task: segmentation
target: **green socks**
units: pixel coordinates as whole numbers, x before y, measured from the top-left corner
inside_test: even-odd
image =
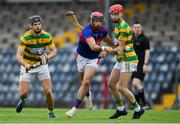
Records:
[[[140,111],[140,107],[138,103],[137,102],[138,101],[133,102],[132,105],[133,109],[137,112]]]

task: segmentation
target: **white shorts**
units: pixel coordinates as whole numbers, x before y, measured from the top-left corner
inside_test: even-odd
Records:
[[[77,64],[77,68],[79,72],[84,72],[86,70],[87,66],[89,66],[93,67],[97,69],[98,68],[98,64],[100,59],[99,58],[95,59],[89,59],[82,56],[78,54],[77,55],[77,60],[76,58]]]
[[[115,69],[119,69],[121,73],[122,72],[132,72],[137,71],[137,64],[133,63],[125,62],[116,62],[114,66]]]
[[[48,65],[41,65],[41,66],[34,68],[30,69],[26,74],[26,70],[25,69],[22,65],[21,68],[20,73],[20,77],[19,81],[22,82],[20,81],[25,81],[30,83],[32,79],[36,74],[38,78],[40,81],[47,79],[50,79],[50,75],[48,67]]]

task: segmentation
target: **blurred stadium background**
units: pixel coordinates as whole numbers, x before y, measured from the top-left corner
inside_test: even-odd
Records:
[[[80,30],[74,27],[66,21],[65,10],[73,10],[81,24],[84,25],[88,24],[88,20],[89,16],[92,11],[100,11],[104,13],[106,18],[106,23],[112,35],[113,27],[110,22],[108,11],[109,6],[115,3],[119,3],[125,6],[125,19],[132,25],[136,19],[143,21],[143,29],[151,41],[151,56],[149,66],[150,71],[147,75],[143,84],[146,93],[146,97],[152,108],[160,110],[169,109],[180,109],[180,103],[180,44],[180,1],[178,0],[101,0],[1,0],[0,3],[0,107],[14,107],[18,100],[18,83],[20,67],[15,58],[19,36],[24,33],[28,26],[28,17],[35,14],[41,15],[44,21],[44,28],[53,35],[53,40],[56,44],[58,48],[58,56],[51,61],[50,60],[49,67],[53,83],[53,89],[55,101],[55,107],[68,108],[73,104],[79,85],[78,75],[76,67],[75,58],[76,45],[78,41],[78,34]],[[113,66],[115,61],[112,56],[109,56],[104,59],[102,59],[98,70],[95,77],[93,79],[91,87],[94,103],[96,108],[114,108],[114,102],[111,95],[107,90],[107,82],[108,76]],[[45,107],[44,96],[38,80],[35,78],[30,88],[27,106],[34,107]]]

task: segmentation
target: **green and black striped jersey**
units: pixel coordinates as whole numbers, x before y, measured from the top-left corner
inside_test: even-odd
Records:
[[[126,22],[123,20],[122,20],[115,26],[114,35],[114,36],[116,40],[116,42],[124,42],[125,46],[125,49],[123,51],[125,55],[126,56],[122,56],[118,54],[116,54],[116,59],[118,62],[123,61],[129,62],[138,63],[138,58],[133,47],[132,36],[132,32],[130,27],[127,22]]]
[[[24,47],[25,49],[23,54],[23,58],[28,64],[32,65],[40,61],[41,61],[39,57],[44,51],[47,47],[49,49],[53,49],[53,47],[55,47],[54,43],[52,41],[51,35],[43,30],[41,32],[38,36],[33,35],[33,34],[32,30],[30,30],[25,33],[25,34],[20,37],[19,47]]]

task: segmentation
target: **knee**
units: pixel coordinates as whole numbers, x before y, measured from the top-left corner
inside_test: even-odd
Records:
[[[108,87],[111,89],[115,89],[116,88],[116,84],[112,83],[113,82],[108,82]]]
[[[123,87],[118,87],[118,91],[119,90],[121,94],[125,94],[124,93],[126,89]]]
[[[136,86],[139,84],[135,81],[133,81],[133,86],[137,87]]]
[[[88,87],[89,87],[90,83],[90,80],[83,80],[82,83],[83,86]]]
[[[136,91],[137,90],[142,89],[142,86],[140,82],[138,82],[134,81],[133,84],[133,85]]]
[[[26,98],[28,94],[28,93],[24,91],[21,91],[19,94],[20,97],[22,98]]]
[[[45,89],[44,91],[46,95],[48,95],[52,94],[52,90],[50,89]]]

